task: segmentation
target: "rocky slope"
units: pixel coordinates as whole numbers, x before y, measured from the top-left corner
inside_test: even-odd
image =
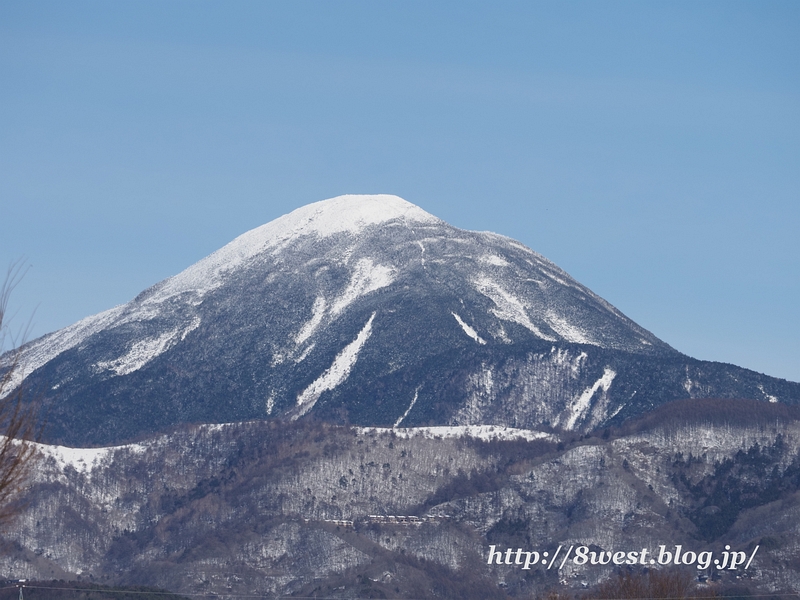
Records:
[[[395,196],[344,196],[306,206],[245,234],[183,272],[142,292],[136,299],[31,342],[23,348],[19,376],[49,407],[48,441],[71,445],[116,444],[181,423],[219,423],[268,418],[296,419],[312,417],[332,422],[369,426],[482,425],[589,432],[679,398],[728,397],[794,404],[800,402],[800,385],[732,366],[694,360],[675,351],[541,256],[513,240],[495,234],[459,230]]]

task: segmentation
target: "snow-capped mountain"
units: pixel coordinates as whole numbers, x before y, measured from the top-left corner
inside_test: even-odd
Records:
[[[800,386],[732,366],[698,361],[684,356],[629,319],[548,260],[514,240],[492,233],[459,230],[397,196],[343,196],[308,205],[247,233],[177,275],[146,290],[131,301],[33,341],[23,348],[17,382],[24,380],[49,404],[50,440],[75,445],[115,443],[182,422],[226,422],[279,417],[297,419],[312,415],[325,420],[381,427],[495,425],[532,429],[547,427],[587,431],[648,410],[667,401],[687,397],[738,397],[800,403]]]

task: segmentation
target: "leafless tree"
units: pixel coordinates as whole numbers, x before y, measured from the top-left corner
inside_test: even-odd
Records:
[[[20,507],[16,501],[20,492],[31,472],[36,456],[35,440],[40,432],[38,413],[35,403],[25,397],[22,385],[18,385],[18,374],[21,369],[19,343],[24,336],[24,332],[18,339],[10,333],[7,317],[8,300],[12,291],[25,272],[20,262],[10,265],[0,289],[0,527],[5,526],[18,511]],[[11,349],[4,353],[6,342],[11,343]]]

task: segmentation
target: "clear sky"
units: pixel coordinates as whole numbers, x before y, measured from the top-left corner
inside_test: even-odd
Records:
[[[23,257],[31,267],[12,299],[16,325],[32,320],[33,338],[133,298],[145,288],[185,268],[242,233],[305,204],[345,193],[394,193],[461,228],[495,231],[516,238],[550,259],[673,347],[698,358],[728,362],[800,382],[800,2],[558,2],[315,1],[255,2],[153,1],[111,2],[0,0],[0,266]]]

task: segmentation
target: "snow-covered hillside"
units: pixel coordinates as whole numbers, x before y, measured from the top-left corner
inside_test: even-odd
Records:
[[[450,583],[466,582],[472,593],[451,589],[437,595],[443,598],[539,598],[559,583],[579,594],[613,573],[613,563],[584,565],[571,561],[555,569],[536,565],[527,572],[514,565],[487,565],[488,547],[547,551],[584,545],[603,551],[682,546],[685,551],[722,553],[726,548],[750,554],[761,545],[751,569],[688,568],[692,578],[709,576],[719,597],[723,585],[749,586],[751,595],[796,589],[800,582],[797,560],[800,427],[798,411],[766,402],[757,417],[747,418],[757,402],[732,401],[739,413],[720,416],[719,401],[694,401],[701,411],[686,411],[686,402],[664,407],[653,424],[640,423],[629,433],[584,437],[488,427],[351,428],[310,421],[283,423],[265,421],[187,427],[122,446],[92,449],[40,446],[44,456],[31,483],[20,517],[3,532],[0,571],[13,578],[74,579],[156,586],[194,595],[295,596],[363,597],[363,581],[386,582],[387,597],[430,597],[413,592],[414,586],[432,576]]]
[[[371,426],[466,426],[481,425],[588,430],[676,398],[704,396],[774,398],[786,403],[800,401],[800,386],[731,367],[694,361],[670,348],[542,256],[511,239],[492,233],[459,230],[397,196],[344,196],[311,204],[248,232],[181,273],[151,287],[129,302],[33,341],[23,348],[17,384],[24,378],[50,405],[50,440],[78,444],[110,444],[181,422],[219,422],[278,417],[297,419],[310,414],[328,420]]]

